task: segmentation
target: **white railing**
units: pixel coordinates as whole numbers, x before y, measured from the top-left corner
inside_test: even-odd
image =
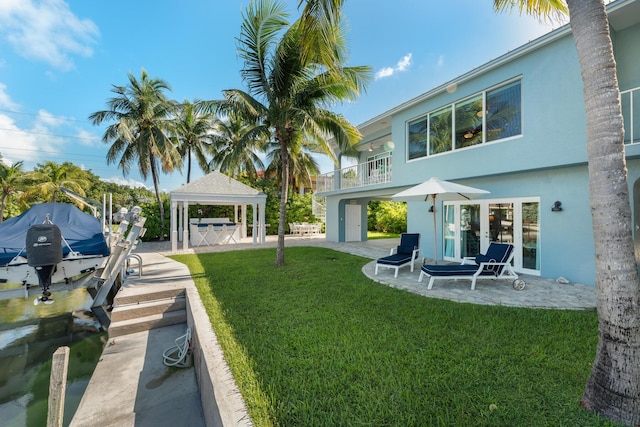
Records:
[[[387,183],[391,182],[392,176],[392,170],[391,153],[389,152],[387,156],[348,167],[335,171],[323,174],[316,177],[316,193],[320,193],[347,189]]]
[[[314,192],[312,196],[312,212],[314,216],[322,222],[325,222],[326,218],[326,198],[322,197],[317,197]]]

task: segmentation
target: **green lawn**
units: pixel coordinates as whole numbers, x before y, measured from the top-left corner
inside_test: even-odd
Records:
[[[367,239],[370,240],[381,239],[394,238],[398,238],[400,237],[400,233],[388,233],[376,231],[371,231],[370,229],[367,233]]]
[[[597,317],[594,311],[567,311],[481,306],[427,298],[375,283],[361,273],[362,266],[371,260],[322,248],[286,248],[286,267],[275,268],[275,248],[199,255],[180,255],[173,257],[189,266],[228,362],[256,426],[602,426],[612,425],[579,409],[578,403],[592,365],[597,339]]]

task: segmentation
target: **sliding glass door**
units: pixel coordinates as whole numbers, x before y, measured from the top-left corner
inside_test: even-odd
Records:
[[[539,274],[540,266],[539,235],[540,237],[539,216],[539,198],[520,198],[516,199],[484,200],[479,201],[447,202],[444,206],[444,258],[453,261],[458,261],[465,257],[473,257],[479,253],[484,253],[491,242],[512,243],[515,249],[514,266],[519,271],[532,274]]]

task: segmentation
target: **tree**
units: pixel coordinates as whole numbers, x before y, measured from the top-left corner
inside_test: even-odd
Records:
[[[8,198],[13,195],[21,191],[23,187],[24,179],[25,175],[22,169],[23,163],[22,161],[14,163],[13,165],[9,166],[0,161],[0,223],[2,223]]]
[[[25,177],[30,183],[30,189],[26,192],[25,197],[30,200],[37,199],[48,200],[55,203],[61,190],[61,187],[65,187],[81,195],[85,196],[85,189],[90,188],[90,181],[87,173],[77,166],[68,161],[61,164],[51,161],[47,161],[42,164],[38,164],[32,172],[27,173]]]
[[[248,91],[233,89],[223,91],[225,100],[211,103],[215,108],[238,112],[244,117],[252,117],[255,125],[252,132],[275,142],[280,149],[281,177],[282,186],[281,190],[276,265],[284,266],[284,238],[286,227],[286,210],[290,169],[289,155],[293,152],[299,152],[296,144],[319,143],[335,160],[335,155],[327,140],[332,138],[341,152],[348,152],[360,137],[359,130],[341,115],[332,112],[326,107],[341,101],[355,99],[363,89],[370,73],[370,67],[343,67],[346,60],[346,45],[339,7],[343,1],[331,0],[308,1],[299,19],[290,25],[288,15],[281,4],[265,0],[251,1],[244,14],[238,50],[245,67],[240,71]]]
[[[126,177],[132,164],[136,161],[141,175],[145,180],[150,173],[153,181],[155,193],[159,208],[161,228],[165,230],[164,206],[161,198],[159,186],[159,168],[167,174],[182,166],[182,158],[176,144],[168,135],[171,129],[171,115],[176,104],[166,97],[165,92],[171,90],[169,85],[163,79],[151,78],[143,68],[139,81],[132,73],[128,73],[128,86],[113,86],[111,91],[117,95],[107,101],[108,110],[95,112],[88,117],[94,125],[99,125],[106,121],[115,121],[108,126],[102,138],[103,142],[112,144],[107,153],[107,164],[116,163]]]
[[[192,155],[197,161],[199,166],[205,173],[209,172],[208,157],[211,151],[211,146],[213,139],[212,130],[215,117],[209,113],[202,113],[197,107],[197,103],[192,103],[186,99],[177,109],[172,125],[173,134],[178,139],[178,148],[183,159],[187,158],[187,183],[190,183]]]
[[[230,176],[243,174],[254,180],[258,177],[256,168],[264,169],[264,165],[258,153],[264,151],[265,138],[268,137],[260,127],[256,127],[251,118],[244,117],[238,112],[232,111],[223,111],[224,117],[215,121],[212,149],[213,156],[208,166]]]
[[[303,144],[293,144],[292,150],[289,154],[289,171],[290,179],[289,186],[296,186],[300,187],[311,186],[311,176],[320,174],[320,169],[317,162],[310,153],[304,150]],[[277,144],[273,144],[273,148],[269,152],[268,156],[269,162],[269,166],[266,171],[268,175],[272,175],[277,177],[277,183],[282,185],[282,172],[281,149]]]
[[[597,307],[599,322],[599,337],[594,364],[581,401],[583,407],[615,422],[640,425],[640,290],[632,236],[631,211],[628,188],[624,144],[624,129],[616,67],[606,9],[602,0],[553,0],[493,0],[496,10],[510,9],[516,6],[522,11],[545,17],[557,12],[568,13],[581,69],[585,107],[589,182],[595,253]]]

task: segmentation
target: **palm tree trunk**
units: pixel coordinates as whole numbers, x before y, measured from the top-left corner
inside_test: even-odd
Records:
[[[187,149],[187,161],[188,165],[187,172],[187,184],[190,183],[191,167],[191,145],[189,142]]]
[[[288,151],[288,141],[282,136],[280,140],[281,151],[282,173],[282,178],[281,180],[282,184],[280,200],[280,205],[277,246],[276,257],[276,266],[283,266],[285,262],[284,251],[285,226],[286,222],[286,207],[288,195],[289,170]]]
[[[597,308],[599,321],[599,339],[594,364],[581,401],[583,407],[618,423],[640,424],[640,313],[639,284],[632,237],[631,213],[624,148],[624,132],[615,63],[606,12],[602,0],[567,0],[571,25],[581,66],[585,102],[590,199],[595,247]]]
[[[160,218],[160,223],[161,229],[160,233],[159,240],[164,240],[165,223],[164,214],[164,207],[161,198],[159,188],[159,181],[156,163],[155,157],[150,153],[150,167],[156,196],[159,208]]]

